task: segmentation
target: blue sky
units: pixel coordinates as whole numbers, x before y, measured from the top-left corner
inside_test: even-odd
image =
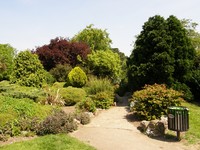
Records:
[[[132,48],[132,44],[135,39],[134,37],[139,34],[142,29],[142,25],[151,17],[155,15],[160,15],[166,18],[170,15],[174,15],[181,19],[185,18],[190,19],[200,24],[200,0],[0,0],[0,16],[1,20],[0,25],[0,43],[3,44],[8,43],[19,51],[20,50],[31,49],[35,49],[35,47],[44,45],[49,43],[50,40],[58,36],[71,38],[80,31],[90,24],[94,24],[96,28],[106,29],[110,36],[113,42],[112,47],[117,47],[128,56],[130,55]]]

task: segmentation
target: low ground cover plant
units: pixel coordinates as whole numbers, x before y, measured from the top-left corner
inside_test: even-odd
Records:
[[[55,108],[47,104],[46,106],[36,103],[33,101],[29,99],[20,99],[2,96],[0,94],[0,134],[1,140],[5,140],[9,137],[11,136],[15,136],[20,134],[25,130],[29,132],[34,130],[36,125],[47,116],[52,113],[51,112]]]
[[[46,95],[44,90],[40,88],[32,87],[21,86],[16,84],[10,84],[9,81],[1,81],[0,84],[0,95],[2,95],[8,97],[15,98],[19,99],[26,98],[30,99],[36,102],[40,100],[40,99],[44,99]]]
[[[56,111],[51,115],[47,116],[39,125],[36,132],[39,135],[53,134],[62,133],[66,133],[71,132],[77,129],[77,124],[75,123],[73,114],[66,114],[65,112],[61,111]]]

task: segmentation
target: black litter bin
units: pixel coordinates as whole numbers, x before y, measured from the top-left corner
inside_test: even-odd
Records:
[[[189,128],[189,109],[185,107],[179,106],[171,106],[173,107],[168,107],[168,129],[170,130],[177,131],[177,138],[180,139],[180,132],[185,131],[187,131]]]

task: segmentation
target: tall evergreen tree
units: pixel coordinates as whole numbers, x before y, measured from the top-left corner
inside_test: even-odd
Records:
[[[143,25],[143,29],[135,42],[135,46],[133,51],[131,55],[128,60],[128,64],[129,72],[128,70],[129,84],[134,90],[139,89],[145,85],[145,84],[164,83],[170,86],[177,82],[185,83],[194,63],[195,51],[192,45],[191,41],[188,37],[185,29],[179,20],[175,16],[171,16],[165,20],[162,16],[157,15],[152,17]]]
[[[169,37],[170,35],[172,39],[171,46],[171,51],[175,52],[174,53],[175,64],[174,65],[175,68],[173,76],[177,81],[181,82],[185,82],[185,79],[188,73],[191,71],[194,64],[195,52],[195,50],[191,42],[191,41],[187,35],[186,29],[185,29],[180,21],[174,16],[170,16],[167,20],[168,31]]]
[[[157,16],[152,17],[144,24],[143,29],[137,39],[135,45],[135,47],[128,61],[129,71],[128,75],[129,77],[129,83],[131,83],[131,87],[136,89],[140,88],[146,84],[160,83],[164,83],[165,82],[169,84],[172,82],[172,77],[174,69],[173,65],[174,61],[173,57],[173,53],[170,49],[170,44],[167,44],[172,41],[170,36],[168,35],[167,30],[167,25],[166,20],[162,17],[157,15]]]

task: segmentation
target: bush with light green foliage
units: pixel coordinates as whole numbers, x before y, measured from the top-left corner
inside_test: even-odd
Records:
[[[97,95],[93,95],[91,96],[94,101],[96,107],[98,108],[107,109],[111,107],[113,105],[114,101],[113,93],[107,92],[101,92],[99,93],[95,94]]]
[[[88,95],[94,95],[100,92],[104,92],[108,91],[112,93],[114,93],[114,87],[109,79],[105,78],[98,78],[93,76],[91,77],[90,77],[87,83],[84,88],[86,91]]]
[[[86,96],[86,92],[83,89],[79,88],[77,88],[69,86],[70,87],[60,89],[59,93],[60,93],[61,98],[64,100],[64,104],[67,106],[75,105],[77,103],[83,100],[83,98],[84,100]]]
[[[72,41],[75,41],[85,43],[89,46],[92,51],[105,50],[110,49],[111,47],[112,40],[110,39],[109,35],[106,30],[104,30],[92,27],[95,25],[90,24],[89,26],[85,26],[87,27],[81,31],[76,35],[73,37]]]
[[[76,67],[72,69],[69,73],[67,79],[67,85],[69,86],[78,87],[82,87],[86,84],[87,80],[87,77],[84,71],[79,67]]]
[[[88,55],[88,59],[87,64],[89,67],[93,72],[93,74],[99,77],[106,77],[110,79],[112,79],[112,81],[117,83],[120,82],[120,81],[122,77],[122,65],[121,60],[118,54],[113,52],[110,50],[98,50],[100,51],[92,52],[92,53]]]
[[[96,111],[96,107],[94,102],[91,98],[87,97],[87,98],[83,100],[78,103],[77,102],[76,108],[81,111],[95,112]]]
[[[15,53],[16,50],[8,44],[0,44],[0,81],[3,80],[9,80],[11,74],[13,70],[13,61]]]
[[[41,63],[36,54],[33,54],[29,51],[23,51],[19,53],[14,60],[14,68],[11,77],[11,81],[12,83],[16,83],[20,85],[36,87],[41,87],[42,85],[46,80],[46,78],[43,67]]]
[[[182,99],[183,94],[179,92],[172,89],[167,89],[165,85],[164,84],[158,85],[160,84],[155,84],[153,85],[145,85],[143,90],[138,91],[134,92],[131,100],[130,101],[130,107],[132,111],[136,114],[142,119],[149,120],[153,120],[167,114],[167,108],[171,106],[179,106]]]

